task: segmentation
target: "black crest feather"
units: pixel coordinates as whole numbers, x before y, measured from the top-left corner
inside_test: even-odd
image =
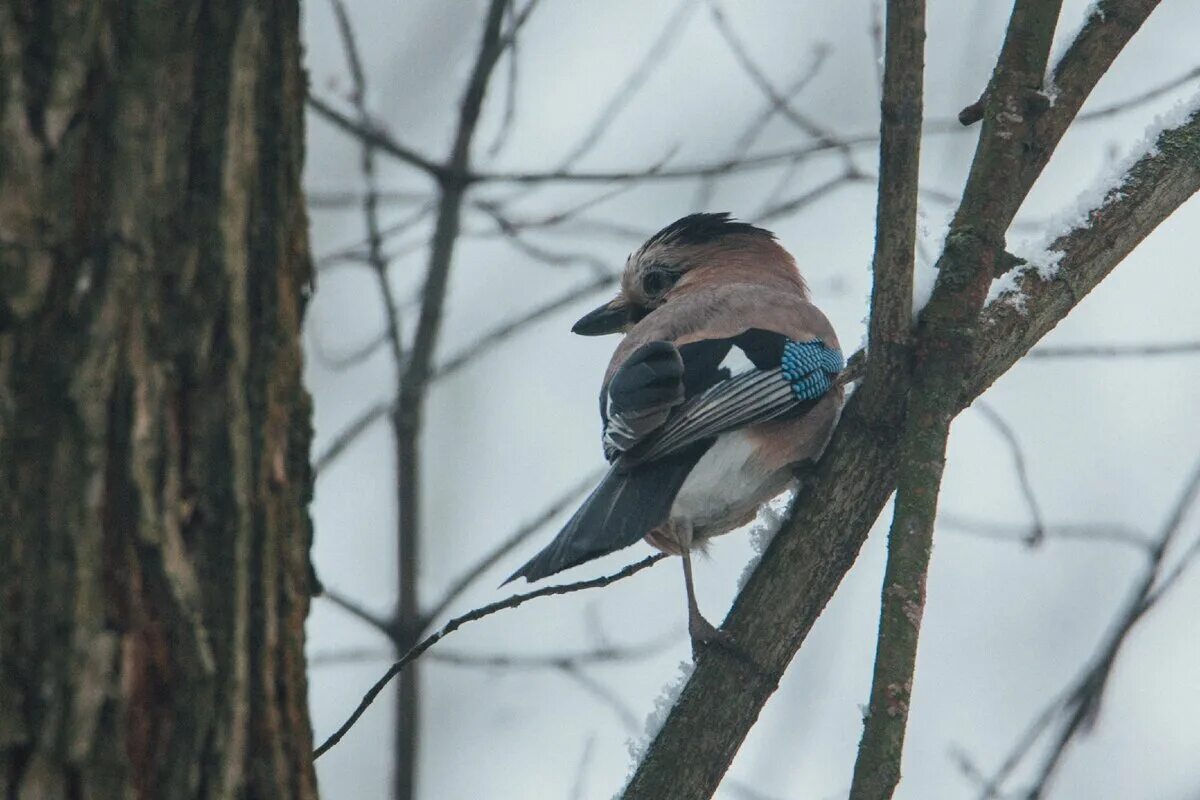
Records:
[[[774,234],[767,230],[733,219],[730,213],[725,212],[717,213],[694,213],[681,218],[663,228],[648,239],[646,245],[671,241],[689,245],[699,245],[708,243],[730,235],[755,235],[775,239]]]

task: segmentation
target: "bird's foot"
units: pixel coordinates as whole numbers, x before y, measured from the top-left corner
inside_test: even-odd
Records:
[[[734,645],[733,637],[728,633],[715,627],[698,613],[689,616],[688,630],[692,645],[692,650],[694,659],[698,656],[700,651],[706,646],[717,646],[732,649]]]

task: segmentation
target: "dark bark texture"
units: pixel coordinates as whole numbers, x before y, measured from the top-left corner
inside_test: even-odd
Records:
[[[309,561],[310,403],[301,383],[300,327],[311,276],[300,184],[304,76],[300,66],[298,6],[290,0],[215,0],[207,2],[0,0],[0,799],[9,800],[72,798],[315,798],[302,631],[314,583]]]

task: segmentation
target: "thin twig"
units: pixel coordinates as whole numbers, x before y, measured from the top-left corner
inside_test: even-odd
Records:
[[[319,475],[369,428],[376,422],[388,416],[394,406],[392,401],[374,404],[357,417],[338,434],[334,437],[330,444],[314,459],[313,466],[314,472]]]
[[[403,162],[419,168],[431,176],[438,177],[444,173],[444,169],[416,151],[398,142],[387,133],[370,124],[365,125],[340,112],[323,99],[309,92],[306,98],[306,105],[320,116],[344,131],[363,141],[368,142],[381,151]]]
[[[1031,800],[1043,797],[1064,757],[1068,747],[1076,736],[1094,727],[1112,669],[1131,632],[1163,595],[1153,592],[1166,555],[1183,526],[1183,522],[1200,494],[1200,461],[1196,462],[1161,533],[1152,558],[1138,586],[1112,631],[1087,670],[1077,680],[1066,704],[1070,714],[1066,724],[1059,732],[1041,765],[1033,785],[1025,797]]]
[[[1013,429],[991,405],[979,399],[973,405],[1001,436],[1005,441],[1011,453],[1021,491],[1032,520],[1032,527],[1029,544],[1036,545],[1045,534],[1044,518],[1029,473],[1023,449]]]
[[[489,331],[440,365],[433,376],[435,380],[444,378],[456,372],[484,354],[534,323],[547,317],[593,293],[615,285],[617,278],[613,275],[598,275],[585,283],[571,288],[526,312],[520,316]]]
[[[430,653],[428,659],[455,666],[488,669],[520,670],[559,669],[597,664],[630,661],[647,658],[660,654],[675,641],[676,636],[660,638],[640,645],[618,646],[608,646],[570,652],[543,654],[512,654],[476,653],[438,650]]]
[[[985,787],[983,798],[994,797],[1033,745],[1050,727],[1056,718],[1065,713],[1066,718],[1045,755],[1033,783],[1024,795],[1031,800],[1043,797],[1072,740],[1094,726],[1108,681],[1118,656],[1136,626],[1162,599],[1181,573],[1177,570],[1169,574],[1169,582],[1159,580],[1166,555],[1182,529],[1184,521],[1200,495],[1200,460],[1193,468],[1158,537],[1152,544],[1149,562],[1135,589],[1114,622],[1109,633],[1083,671],[1031,723]]]
[[[1036,348],[1028,353],[1027,358],[1034,359],[1050,359],[1151,357],[1200,354],[1200,341],[1184,341],[1171,343],[1136,344],[1129,343],[1106,345],[1049,345]]]
[[[819,73],[830,53],[829,45],[820,42],[813,48],[811,61],[800,72],[796,79],[781,92],[778,100],[769,100],[760,112],[748,122],[728,152],[727,158],[736,160],[744,157],[767,128],[768,124],[779,112],[785,102],[791,102],[806,88]],[[701,180],[691,203],[691,207],[700,210],[708,207],[716,190],[717,182],[715,176],[708,176]],[[776,202],[772,192],[763,206],[768,206]],[[798,158],[788,165],[790,172],[801,162]],[[783,183],[778,186],[778,191],[783,191]]]
[[[613,691],[583,670],[574,666],[559,666],[559,672],[571,680],[593,698],[610,708],[618,718],[628,734],[636,734],[639,728],[639,720],[630,707]]]
[[[819,123],[793,108],[785,96],[780,93],[750,54],[749,50],[737,35],[716,0],[708,0],[711,16],[719,33],[739,65],[759,90],[778,111],[798,128],[819,143],[837,151],[844,160],[847,171],[855,171],[851,148]]]
[[[996,522],[940,510],[937,520],[938,528],[961,534],[1003,542],[1017,542],[1032,548],[1045,541],[1076,541],[1084,543],[1104,542],[1131,547],[1145,555],[1149,555],[1154,543],[1146,534],[1133,527],[1103,523],[1045,524],[1036,528],[1030,525]]]
[[[595,734],[591,733],[586,740],[576,770],[571,792],[568,796],[570,800],[585,800],[585,794],[587,782],[587,773],[592,760],[595,740]]]
[[[487,571],[568,507],[597,482],[602,473],[597,472],[591,474],[558,497],[536,516],[519,527],[454,580],[450,584],[440,599],[422,614],[423,629],[445,613],[446,609]]]
[[[395,658],[395,649],[365,648],[347,648],[349,649],[334,650],[317,652],[308,658],[308,666],[312,668],[334,666],[350,663],[360,663],[366,661],[376,661],[391,660]]]
[[[857,174],[849,172],[844,172],[819,184],[792,198],[775,204],[757,212],[753,219],[758,223],[765,223],[794,214],[827,196],[840,187],[856,180]]]
[[[385,617],[369,610],[357,602],[335,590],[326,587],[320,596],[326,600],[384,634],[390,640],[394,638],[395,630],[391,622]]]
[[[637,95],[661,63],[670,53],[686,28],[687,21],[696,9],[695,0],[680,0],[643,56],[597,113],[592,123],[582,137],[568,152],[560,162],[557,171],[568,170],[585,156],[600,142],[622,112]]]
[[[449,621],[436,632],[417,643],[396,662],[389,669],[366,693],[350,717],[314,751],[314,760],[339,743],[391,680],[433,645],[465,624],[479,620],[504,609],[515,608],[531,600],[542,597],[566,594],[578,591],[606,586],[635,574],[665,558],[665,554],[657,553],[610,575],[569,584],[546,587],[532,592],[517,595],[476,609]]]

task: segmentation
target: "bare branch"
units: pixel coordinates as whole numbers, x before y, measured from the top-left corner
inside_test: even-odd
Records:
[[[1011,452],[1020,488],[1032,520],[1031,544],[1036,545],[1045,534],[1044,518],[1030,478],[1023,450],[1015,432],[998,412],[988,404],[978,399],[973,405],[1001,436],[1005,441]]]
[[[855,171],[851,148],[817,122],[793,108],[786,97],[780,94],[750,54],[748,49],[736,34],[716,0],[708,0],[711,15],[717,29],[739,65],[774,108],[803,132],[818,142],[840,153],[848,171]]]
[[[605,288],[615,285],[617,278],[612,275],[599,275],[584,284],[571,288],[520,316],[486,333],[442,364],[433,377],[436,381],[454,373],[532,324],[545,318],[575,303],[586,296]]]
[[[888,0],[886,7],[885,56],[881,118],[880,168],[869,336],[870,354],[866,364],[865,384],[885,386],[910,373],[913,286],[923,93],[925,26],[925,0]],[[925,577],[942,464],[937,458],[920,465],[931,453],[915,424],[906,422],[902,405],[888,402],[867,406],[867,414],[886,426],[906,425],[900,456],[901,468],[889,545],[872,690],[849,796],[855,800],[891,797],[899,778],[913,668],[925,594]],[[869,395],[890,402],[888,391]]]
[[[589,475],[557,498],[535,517],[518,528],[451,583],[441,598],[422,614],[423,623],[421,627],[425,628],[435,620],[477,580],[492,567],[574,502],[598,481],[602,473],[598,472]]]
[[[310,210],[337,210],[360,207],[363,201],[363,194],[356,190],[335,191],[312,189],[305,190],[306,204]],[[405,205],[424,203],[428,200],[428,193],[422,192],[390,190],[378,192],[377,199],[380,204]]]
[[[686,28],[686,22],[696,9],[695,0],[680,0],[651,45],[630,73],[596,115],[593,122],[580,140],[576,143],[562,160],[556,171],[568,170],[585,156],[600,142],[624,109],[634,99],[663,60],[669,54]]]
[[[394,406],[392,402],[376,403],[363,412],[344,428],[314,460],[313,465],[314,472],[318,475],[324,470],[366,431],[374,423],[388,416]]]
[[[363,344],[344,354],[334,355],[329,353],[314,328],[312,338],[314,346],[313,352],[318,362],[328,369],[335,371],[342,371],[361,364],[375,354],[379,349],[388,344],[389,338],[386,332],[376,335]]]
[[[886,5],[885,57],[881,106],[879,172],[869,336],[870,357],[866,366],[866,380],[876,382],[894,379],[895,373],[907,374],[910,370],[912,335],[912,307],[922,125],[925,3],[892,0]],[[882,418],[890,414],[892,424],[900,423],[901,408],[868,408],[869,412]]]
[[[1189,355],[1200,354],[1200,341],[1185,341],[1170,343],[1094,345],[1054,345],[1037,347],[1028,353],[1027,357],[1031,359],[1045,359],[1151,357],[1178,355]]]
[[[470,185],[472,149],[488,87],[498,61],[508,44],[501,30],[509,0],[489,0],[475,59],[461,101],[450,153],[443,171],[436,177],[439,194],[418,316],[410,350],[402,356],[397,351],[396,402],[389,415],[393,432],[396,472],[396,553],[398,585],[395,619],[400,651],[414,643],[422,626],[418,579],[423,541],[421,529],[421,472],[420,435],[433,358],[441,331],[443,314],[465,198]],[[408,800],[415,794],[416,739],[419,722],[418,670],[415,666],[400,677],[396,694],[396,724],[394,798]]]
[[[792,101],[807,87],[820,71],[829,55],[830,47],[822,42],[813,48],[811,61],[801,71],[797,78],[790,83],[779,96],[779,101],[769,100],[763,110],[750,120],[729,150],[727,158],[733,160],[742,159],[766,129],[771,119],[779,113],[784,103]],[[717,182],[715,176],[709,176],[701,180],[691,204],[693,208],[700,209],[707,208],[715,192]],[[787,166],[789,173],[794,172],[801,159],[797,159]],[[773,192],[763,206],[773,205],[776,200]],[[782,192],[785,183],[781,181],[777,191]]]
[[[393,359],[398,368],[403,355],[399,315],[395,296],[388,279],[388,262],[382,253],[383,234],[379,220],[375,157],[377,143],[363,138],[360,163],[366,189],[363,201],[363,213],[367,237],[367,262],[375,275],[384,307],[386,340],[390,345]],[[368,128],[372,123],[366,103],[367,85],[352,26],[343,0],[331,0],[353,82],[353,101],[360,125]],[[428,208],[423,208],[399,224],[405,227],[414,225],[425,216]]]
[[[1051,157],[1059,142],[1095,86],[1127,43],[1157,6],[1161,0],[1126,0],[1116,4],[1097,4],[1072,44],[1053,68],[1050,81],[1054,96],[1054,102],[1033,120],[1032,139],[1036,144],[1019,164],[1012,165],[1021,169],[1017,184],[1022,191],[1008,200],[1004,218],[1009,221]]]
[[[375,661],[390,660],[395,658],[395,650],[391,648],[387,649],[371,648],[348,648],[346,649],[317,652],[308,658],[308,666],[314,668],[318,667],[337,666],[352,663],[360,663],[366,661]]]
[[[394,140],[387,132],[379,129],[372,124],[363,124],[338,111],[323,99],[310,92],[306,98],[306,105],[319,115],[345,132],[350,134],[407,164],[417,167],[433,177],[441,177],[444,173],[444,168],[434,163],[424,156]]]
[[[601,647],[578,651],[537,655],[519,654],[489,654],[439,650],[429,653],[428,659],[456,666],[488,669],[523,670],[546,669],[565,669],[602,663],[633,661],[661,654],[677,637],[660,637],[659,639],[638,645]]]
[[[1154,543],[1146,534],[1132,527],[1103,523],[1084,523],[1035,526],[989,521],[951,512],[939,511],[937,522],[938,527],[962,534],[1004,542],[1018,542],[1029,547],[1035,547],[1048,540],[1078,541],[1085,543],[1107,542],[1131,547],[1144,554],[1149,554]]]
[[[1113,667],[1131,632],[1164,595],[1166,591],[1155,591],[1165,558],[1181,529],[1184,520],[1200,496],[1200,460],[1191,471],[1153,547],[1150,561],[1130,598],[1115,621],[1109,634],[1089,663],[1066,690],[1050,704],[1032,723],[986,787],[985,797],[992,796],[1004,784],[1036,740],[1047,730],[1056,717],[1065,714],[1067,718],[1054,737],[1031,787],[1023,794],[1029,800],[1036,800],[1044,796],[1072,741],[1094,726]]]
[[[326,588],[320,596],[334,605],[377,630],[390,640],[395,640],[395,628],[392,622],[385,617],[375,613],[355,601],[335,590]]]
[[[824,198],[838,188],[856,180],[857,176],[853,173],[845,172],[825,181],[807,190],[799,195],[762,210],[756,214],[754,221],[758,223],[764,223],[794,214],[807,207],[813,203]]]
[[[524,603],[537,598],[565,594],[588,589],[606,586],[635,574],[665,558],[664,554],[658,552],[611,575],[564,585],[550,586],[531,592],[517,595],[479,608],[450,620],[436,632],[417,643],[407,652],[370,688],[349,718],[323,743],[314,752],[314,760],[339,743],[367,709],[386,685],[408,665],[439,641],[464,625],[484,618],[504,609],[516,608]]]

